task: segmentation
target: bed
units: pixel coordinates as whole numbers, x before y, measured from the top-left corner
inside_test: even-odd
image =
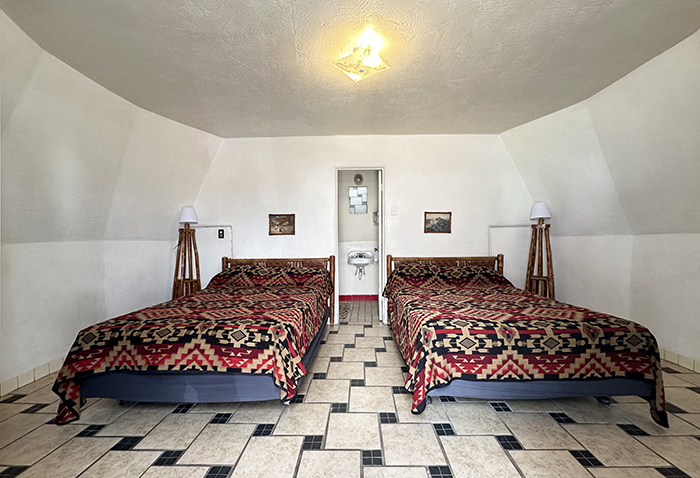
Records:
[[[222,272],[214,276],[206,288],[193,294],[140,310],[90,326],[79,332],[52,388],[61,400],[55,422],[62,425],[79,418],[81,406],[88,397],[101,397],[127,401],[180,403],[249,401],[279,399],[288,404],[293,399],[320,342],[327,321],[333,322],[335,257],[300,259],[222,259]]]
[[[534,399],[584,396],[605,397],[634,394],[649,401],[653,420],[668,428],[661,365],[656,340],[649,330],[634,322],[538,296],[515,288],[503,275],[503,256],[422,258],[418,257],[391,257],[387,258],[387,283],[383,294],[388,300],[388,317],[400,351],[408,366],[406,389],[413,394],[412,413],[422,413],[430,396],[468,397],[482,399]]]

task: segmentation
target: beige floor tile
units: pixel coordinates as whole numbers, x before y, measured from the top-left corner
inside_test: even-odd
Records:
[[[384,412],[395,413],[394,396],[391,387],[351,387],[350,391],[349,412]]]
[[[538,450],[530,451],[518,450],[508,451],[516,464],[527,478],[558,478],[562,477],[571,478],[590,478],[590,475],[584,467],[567,451],[549,450]]]
[[[347,403],[349,396],[350,380],[313,380],[310,385],[309,390],[305,398],[305,402],[319,402],[342,403]]]
[[[555,399],[554,402],[570,417],[578,423],[625,423],[626,421],[617,415],[615,409],[600,403],[593,397],[583,397],[579,398],[571,398]]]
[[[29,433],[33,430],[44,424],[48,421],[46,415],[28,414],[19,414],[11,417],[0,423],[0,448],[4,447],[21,437]]]
[[[51,388],[55,381],[58,373],[56,372],[43,377],[12,392],[13,394],[17,394],[28,395],[33,393],[41,389],[46,387]]]
[[[348,344],[355,344],[356,338],[354,334],[344,333],[340,333],[336,334],[329,334],[325,345]]]
[[[616,402],[621,403],[646,403],[648,404],[647,400],[644,399],[638,396],[631,395],[627,395],[625,396],[614,396],[612,397]]]
[[[133,403],[129,404],[120,405],[117,400],[109,399],[101,399],[85,410],[81,410],[80,419],[75,423],[86,424],[106,424],[110,423],[127,411],[134,405]]]
[[[694,386],[700,386],[700,374],[696,373],[681,373],[683,374],[678,374],[679,378],[690,383]]]
[[[364,334],[365,328],[363,325],[357,325],[341,324],[338,329],[339,334],[350,334],[354,336],[357,334]]]
[[[307,374],[298,384],[298,394],[302,394],[304,395],[307,393],[311,383],[313,380],[312,375]]]
[[[204,413],[210,414],[213,413],[234,413],[237,411],[241,404],[240,402],[222,402],[220,403],[198,403],[190,410],[189,414]]]
[[[177,464],[234,465],[238,459],[246,444],[255,429],[255,425],[251,424],[208,424],[179,460]]]
[[[540,413],[502,413],[500,417],[525,449],[577,449],[581,446],[548,414]]]
[[[316,358],[321,357],[342,357],[344,349],[345,349],[343,344],[330,344],[326,343],[319,346],[316,356]]]
[[[304,437],[262,436],[264,437],[252,437],[234,470],[230,478],[288,478],[293,477]]]
[[[86,438],[77,437],[70,440],[52,453],[42,459],[22,474],[24,477],[31,478],[73,478],[88,468],[91,464],[97,460],[119,441],[119,438]],[[141,471],[145,470],[150,463],[148,463]]]
[[[392,340],[393,341],[386,340],[385,343],[385,348],[387,352],[394,353],[400,353],[398,346],[396,342]]]
[[[174,404],[146,404],[140,403],[135,405],[97,433],[98,436],[145,436],[149,432],[162,420],[174,410]]]
[[[381,445],[379,429],[379,422],[377,414],[363,413],[331,413],[329,420],[325,448],[328,449],[346,449],[365,450],[380,449]]]
[[[495,438],[490,436],[443,436],[441,441],[450,464],[454,478],[477,478],[484,477],[519,478],[519,474]]]
[[[87,427],[80,425],[65,425],[61,426],[53,425],[42,425],[0,450],[0,462],[4,465],[32,465],[71,439],[78,433]],[[11,419],[2,423],[8,423]]]
[[[669,388],[665,390],[667,402],[671,403],[689,413],[700,413],[700,394],[685,388]]]
[[[700,414],[678,414],[678,417],[696,427],[700,428]]]
[[[373,367],[365,369],[365,384],[369,386],[403,386],[405,383],[405,378],[400,368],[396,367]]]
[[[357,348],[385,348],[385,343],[383,337],[369,336],[363,337],[356,337],[355,344]]]
[[[432,403],[427,404],[423,412],[419,414],[413,414],[411,411],[413,396],[408,394],[395,394],[394,399],[396,407],[398,419],[399,423],[444,423],[449,421],[441,403],[437,397],[433,397]]]
[[[542,399],[540,400],[508,400],[507,403],[513,412],[562,412],[559,406],[549,399]]]
[[[653,450],[666,460],[680,469],[687,474],[694,477],[700,477],[700,440],[693,437],[666,437],[640,436],[639,439],[642,443]]]
[[[690,375],[688,374],[684,374],[664,373],[663,376],[664,387],[691,387],[695,385],[690,382],[683,379],[682,376],[685,375]]]
[[[0,422],[1,422],[11,417],[16,415],[26,409],[31,407],[33,405],[29,404],[3,403],[0,403]]]
[[[270,401],[252,402],[245,402],[240,405],[229,421],[229,423],[252,423],[256,424],[263,423],[276,423],[284,409],[284,405],[278,400],[268,400]]]
[[[482,402],[469,402],[467,403],[442,403],[443,407],[457,435],[506,435],[510,433],[501,420],[499,416],[488,403]]]
[[[43,403],[52,403],[57,401],[58,397],[51,389],[51,385],[47,385],[18,400],[13,403],[30,403],[34,404]]]
[[[684,373],[692,373],[692,371],[686,368],[674,363],[670,362],[666,360],[662,359],[661,363],[663,367],[667,367],[677,371],[677,372]]]
[[[425,467],[388,467],[368,466],[363,469],[364,478],[428,478],[429,476]]]
[[[377,352],[376,355],[377,366],[382,367],[392,367],[396,366],[401,367],[406,366],[406,365],[401,355],[393,352]]]
[[[85,471],[79,478],[137,478],[141,476],[162,453],[159,451],[109,451]]]
[[[377,359],[376,354],[373,348],[345,348],[343,355],[343,362],[376,362]]]
[[[361,455],[360,451],[320,450],[308,450],[303,452],[296,478],[360,478],[361,466]]]
[[[393,335],[389,326],[381,325],[374,324],[372,328],[365,328],[364,335],[367,337],[392,337]]]
[[[669,428],[663,427],[655,423],[651,417],[649,403],[642,403],[640,404],[612,404],[611,407],[617,410],[632,423],[648,433],[652,435],[700,435],[700,429],[684,421],[676,415],[668,413],[669,424]],[[682,416],[685,414],[678,414]]]
[[[327,377],[329,379],[364,379],[364,364],[360,362],[333,362],[329,365]]]
[[[446,464],[445,458],[432,425],[428,424],[382,424],[381,428],[384,447],[384,460],[386,465],[420,465],[425,466]]]
[[[209,471],[209,467],[196,466],[152,466],[143,474],[141,478],[204,478]]]
[[[214,416],[213,414],[191,414],[171,414],[167,416],[133,448],[137,450],[182,450],[187,448]]]
[[[320,357],[316,356],[307,370],[307,375],[311,376],[315,373],[327,373],[328,368],[330,360],[330,356]],[[346,350],[352,350],[350,349],[343,349]]]
[[[589,424],[585,425],[573,424],[565,424],[564,428],[599,460],[606,466],[668,466],[666,462],[615,425]]]
[[[656,469],[651,467],[643,468],[592,467],[588,469],[592,475],[597,478],[661,478],[662,476]]]
[[[330,404],[322,403],[302,403],[298,404],[292,404],[284,409],[277,425],[274,431],[274,435],[324,435],[330,411]]]

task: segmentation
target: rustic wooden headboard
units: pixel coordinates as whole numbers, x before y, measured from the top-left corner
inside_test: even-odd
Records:
[[[504,257],[502,253],[496,256],[457,257],[394,257],[387,254],[387,278],[398,265],[414,263],[435,265],[452,266],[479,266],[483,267],[494,268],[499,274],[503,275],[503,269]]]
[[[235,259],[226,257],[222,257],[222,271],[229,269],[236,265],[257,265],[265,267],[288,267],[297,268],[302,267],[327,269],[329,271],[334,291],[330,296],[330,323],[334,325],[335,285],[335,256],[332,255],[326,258],[263,258],[257,259],[249,258]]]

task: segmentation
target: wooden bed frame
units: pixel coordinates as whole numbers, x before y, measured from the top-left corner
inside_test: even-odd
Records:
[[[446,266],[477,266],[493,268],[501,275],[503,275],[503,270],[504,258],[503,253],[495,256],[454,257],[394,257],[391,255],[387,255],[387,278],[398,265],[413,263]]]
[[[330,296],[330,324],[334,325],[335,283],[335,256],[332,255],[327,258],[268,258],[254,259],[250,258],[236,259],[226,257],[222,257],[222,271],[229,269],[236,265],[256,265],[266,267],[285,267],[298,268],[302,267],[315,268],[321,268],[329,270],[332,284],[334,289]]]

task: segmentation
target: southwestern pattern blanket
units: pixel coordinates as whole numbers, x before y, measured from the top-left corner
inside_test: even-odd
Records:
[[[657,423],[668,427],[665,405],[661,366],[656,340],[648,329],[631,321],[537,296],[518,289],[495,271],[476,267],[457,267],[411,264],[400,266],[394,270],[388,280],[384,294],[389,300],[389,318],[400,350],[410,369],[405,387],[413,393],[412,412],[420,413],[425,409],[427,393],[431,390],[449,384],[453,379],[514,381],[533,380],[580,380],[583,388],[586,380],[618,377],[647,381],[655,385],[655,396],[650,400],[652,416]]]
[[[327,270],[301,268],[267,268],[256,266],[237,266],[214,277],[207,288],[194,294],[96,324],[80,331],[52,388],[61,399],[55,423],[63,424],[79,418],[81,402],[80,379],[96,374],[119,370],[142,371],[169,371],[235,372],[270,375],[279,388],[281,400],[291,399],[297,392],[297,380],[306,374],[301,359],[321,326],[332,284]]]

